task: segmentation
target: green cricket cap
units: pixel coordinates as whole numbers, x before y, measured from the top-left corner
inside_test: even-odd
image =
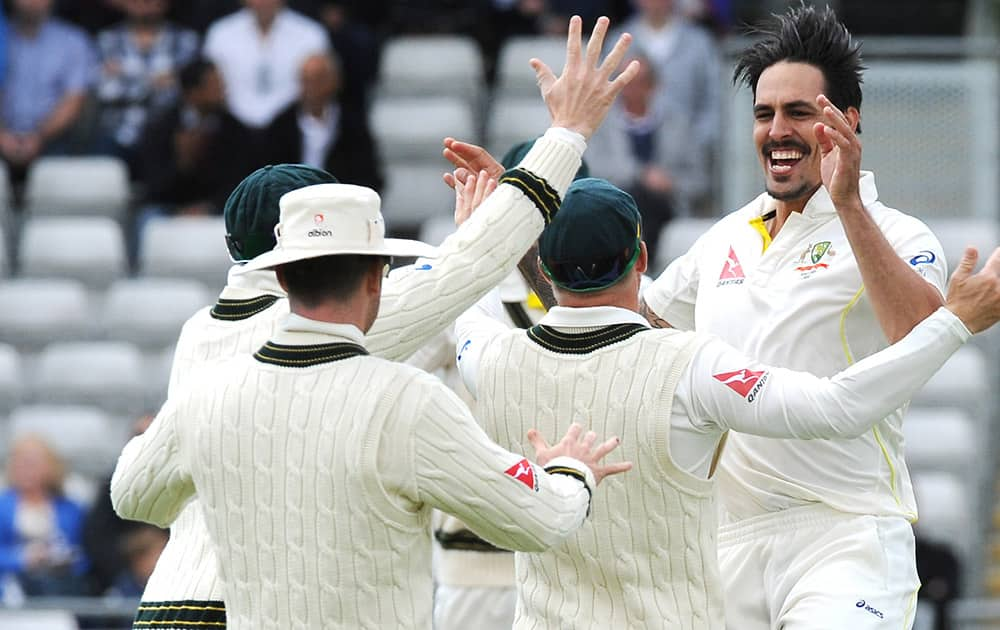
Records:
[[[616,284],[635,265],[641,250],[641,216],[633,197],[602,178],[583,178],[572,183],[554,219],[544,230],[539,240],[539,254],[544,272],[559,287],[572,292],[588,292],[601,290]]]
[[[227,234],[226,239],[231,258],[236,262],[247,261],[274,248],[276,243],[274,229],[279,220],[279,200],[285,193],[316,184],[339,183],[335,177],[324,170],[301,164],[279,164],[265,166],[254,171],[237,185],[226,201],[223,212]]]

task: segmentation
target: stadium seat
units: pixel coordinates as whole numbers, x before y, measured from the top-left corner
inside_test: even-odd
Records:
[[[211,291],[220,291],[225,284],[227,272],[231,265],[225,243],[225,227],[222,217],[163,217],[150,220],[141,235],[139,262],[140,274],[149,277],[167,277],[196,279],[206,284]]]
[[[436,217],[453,217],[455,201],[454,194],[441,180],[442,168],[431,166],[417,166],[398,165],[387,172],[388,178],[386,189],[382,197],[382,211],[390,231],[404,229],[417,230],[424,221]]]
[[[4,415],[22,402],[24,385],[22,374],[23,367],[20,355],[14,346],[6,344],[0,344],[0,415]]]
[[[909,467],[915,471],[939,471],[957,474],[970,481],[979,479],[987,471],[981,470],[979,458],[985,446],[982,442],[982,433],[974,419],[961,409],[941,407],[937,408],[912,407],[906,414],[903,424],[906,460]]]
[[[468,36],[452,35],[428,35],[424,36],[399,36],[388,40],[384,46],[380,62],[380,74],[377,92],[379,98],[450,96],[461,98],[474,108],[478,107],[484,88],[484,78],[481,55],[475,40]]]
[[[121,217],[128,206],[130,194],[128,170],[123,160],[114,157],[102,156],[74,157],[63,156],[47,156],[38,159],[29,169],[25,186],[26,213],[36,217],[45,214],[90,214]]]
[[[656,262],[650,273],[655,277],[663,269],[674,259],[687,252],[697,239],[703,234],[715,223],[717,219],[683,218],[677,218],[667,224],[661,233],[659,244],[659,250],[656,254]]]
[[[0,310],[0,341],[12,344],[22,350],[32,350],[51,341],[88,338],[92,337],[95,331],[86,289],[80,281],[65,279],[12,279],[0,282],[0,304],[5,305]]]
[[[105,299],[101,324],[107,338],[130,342],[144,348],[161,348],[175,342],[184,322],[198,310],[211,302],[213,295],[198,281],[186,279],[154,278],[120,279],[109,288]]]
[[[542,100],[536,96],[535,98],[502,98],[493,103],[489,114],[486,133],[488,145],[492,154],[499,160],[513,145],[536,138],[544,133],[551,123],[547,108]]]
[[[441,156],[443,139],[449,136],[474,142],[478,140],[472,110],[466,102],[458,98],[436,97],[432,98],[387,98],[376,101],[371,114],[372,130],[383,150],[383,157],[391,166],[385,170],[391,175],[396,163],[421,162],[439,164],[438,169],[443,172],[448,164]]]
[[[32,398],[36,403],[62,403],[96,405],[112,413],[139,414],[145,409],[146,394],[148,387],[142,354],[135,346],[126,342],[94,341],[90,342],[65,342],[52,344],[44,348],[38,357],[34,376],[30,387]]]
[[[565,61],[566,38],[550,36],[519,36],[508,39],[500,51],[497,64],[497,87],[495,93],[495,97],[528,97],[541,98],[534,71],[529,64],[529,60],[534,57],[544,62],[557,74],[561,71]]]
[[[158,409],[166,401],[175,350],[175,346],[168,346],[157,352],[147,356],[146,361],[146,373],[148,374],[147,405],[148,409]]]
[[[0,279],[10,275],[12,269],[13,263],[8,242],[8,236],[9,230],[7,229],[3,220],[3,214],[0,210]]]
[[[19,250],[20,274],[25,277],[63,277],[77,279],[94,288],[105,288],[114,280],[126,274],[127,266],[124,239],[119,224],[110,217],[28,217],[23,225]]]
[[[961,259],[966,246],[972,245],[980,252],[980,265],[1000,242],[1000,217],[984,218],[939,218],[927,219],[928,226],[939,240],[944,250],[947,262],[949,274],[953,272]]]
[[[959,476],[946,472],[914,471],[911,476],[918,507],[919,518],[917,525],[920,534],[930,540],[955,544],[959,553],[968,559],[973,545],[980,537],[977,531],[979,527],[974,495],[975,489],[968,481]]]
[[[978,419],[977,429],[986,430],[997,408],[996,393],[993,386],[996,377],[985,352],[978,346],[967,344],[959,349],[913,398],[913,405],[919,407],[959,407],[972,417]]]
[[[115,460],[126,437],[123,427],[116,427],[110,416],[97,407],[72,405],[39,405],[22,406],[15,409],[9,417],[9,430],[11,439],[23,434],[39,434],[46,438],[67,462],[68,468],[93,478],[103,478],[113,469]]]
[[[79,626],[72,612],[64,610],[44,610],[9,608],[0,608],[0,628],[7,630],[78,630]]]

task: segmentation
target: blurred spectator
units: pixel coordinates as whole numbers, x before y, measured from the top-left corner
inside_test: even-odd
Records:
[[[720,54],[716,42],[706,30],[692,23],[675,9],[674,0],[635,0],[637,13],[623,24],[620,30],[630,32],[634,38],[633,50],[649,59],[659,80],[658,90],[663,96],[663,115],[670,124],[679,126],[668,135],[676,137],[685,136],[690,143],[686,149],[697,155],[706,178],[712,171],[718,145],[721,122],[721,89],[722,83]],[[686,134],[680,134],[681,127],[688,130]],[[678,213],[685,212],[680,207]]]
[[[268,129],[265,144],[271,151],[260,161],[270,163],[302,163],[325,170],[335,175],[340,182],[365,186],[378,190],[382,188],[383,181],[374,140],[370,132],[366,115],[363,110],[338,103],[337,96],[341,75],[339,65],[331,55],[311,55],[301,68],[301,97],[277,117]]]
[[[55,12],[59,17],[80,27],[92,34],[96,34],[101,30],[110,26],[121,19],[124,9],[124,0],[55,0]]]
[[[660,230],[674,216],[687,216],[703,201],[711,182],[710,158],[705,147],[693,140],[691,121],[676,110],[666,107],[666,93],[660,89],[655,69],[647,58],[639,57],[640,73],[622,92],[605,121],[588,142],[589,150],[587,156],[595,176],[607,179],[632,195],[635,199],[642,215],[644,236],[651,257],[655,258]]]
[[[216,22],[210,26],[205,39],[204,54],[216,64],[223,76],[227,89],[227,101],[233,114],[246,125],[253,128],[265,128],[278,113],[294,101],[298,93],[297,75],[305,58],[312,54],[326,52],[329,48],[326,32],[320,24],[284,6],[283,0],[244,0],[245,8]]]
[[[24,594],[30,596],[83,594],[83,577],[87,564],[81,548],[83,509],[63,496],[64,467],[60,458],[46,440],[34,435],[25,435],[15,440],[11,447],[7,470],[9,489],[0,495],[0,574],[13,575]]]
[[[0,122],[0,154],[12,167],[13,175],[18,178],[23,177],[26,167],[42,153],[68,152],[71,148],[66,134],[81,116],[88,90],[94,79],[96,68],[94,50],[86,34],[80,29],[51,16],[52,0],[15,0],[8,40],[8,74],[3,88],[2,115]]]
[[[107,593],[123,597],[141,597],[146,585],[169,538],[168,531],[145,523],[132,523],[136,526],[127,531],[122,541],[122,552],[125,562],[124,568],[118,575],[116,580]]]
[[[917,596],[933,606],[935,622],[932,630],[952,630],[958,627],[951,622],[950,605],[960,595],[960,581],[961,569],[958,557],[948,544],[928,540],[922,536],[919,527],[915,527],[915,551],[917,571],[922,586]]]
[[[339,94],[339,99],[345,106],[367,108],[369,92],[377,80],[380,49],[380,45],[377,34],[370,26],[356,19],[354,3],[335,2],[323,2],[318,12],[321,23],[326,27],[328,36],[334,50],[341,61],[340,67],[341,83]]]
[[[126,159],[135,172],[135,150],[149,115],[174,105],[178,98],[177,71],[194,58],[198,51],[198,36],[193,31],[179,28],[165,20],[169,0],[122,0],[128,20],[98,34],[98,45],[102,68],[97,93],[101,109],[101,148]]]
[[[148,191],[147,197],[157,208],[146,213],[198,215],[219,213],[227,196],[245,173],[252,169],[247,165],[249,144],[246,129],[228,111],[225,101],[225,87],[220,74],[211,62],[199,59],[185,66],[180,73],[181,101],[149,122],[140,147],[141,172]]]

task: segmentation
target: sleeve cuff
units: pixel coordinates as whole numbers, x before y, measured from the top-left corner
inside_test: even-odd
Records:
[[[552,475],[557,474],[567,476],[576,479],[582,483],[588,494],[588,505],[587,514],[590,515],[590,503],[592,502],[593,490],[596,486],[596,480],[591,469],[580,461],[567,456],[562,456],[551,459],[544,468],[546,473]]]
[[[536,205],[547,225],[558,210],[561,201],[580,166],[586,145],[582,135],[564,128],[550,128],[534,145],[525,157],[516,167],[505,172],[501,177],[499,183],[512,185],[518,188]]]
[[[958,316],[943,305],[930,317],[935,317],[939,319],[960,338],[963,343],[968,341],[973,335]]]

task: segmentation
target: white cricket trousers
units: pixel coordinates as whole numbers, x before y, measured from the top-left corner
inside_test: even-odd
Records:
[[[718,547],[721,575],[725,585],[726,626],[728,630],[910,630],[913,624],[919,580],[916,572],[914,538],[910,524],[903,518],[848,514],[817,504],[760,516],[719,527]]]

